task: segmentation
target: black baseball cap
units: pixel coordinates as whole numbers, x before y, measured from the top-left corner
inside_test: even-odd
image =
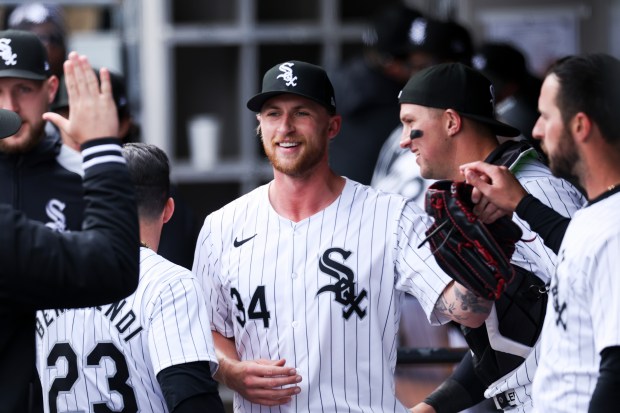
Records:
[[[275,65],[264,74],[262,85],[262,91],[248,100],[247,107],[254,112],[260,112],[264,103],[269,99],[275,96],[285,93],[298,95],[315,101],[322,105],[333,115],[336,111],[336,104],[333,86],[326,73],[322,67],[312,64],[300,61],[293,60]]]
[[[498,135],[506,137],[515,137],[521,134],[518,129],[499,121],[495,117],[495,98],[493,86],[490,80],[476,70],[461,63],[443,63],[425,69],[413,75],[399,94],[399,103],[408,103],[440,109],[453,109],[463,116],[487,125]]]
[[[522,82],[529,73],[528,71],[525,57],[520,50],[508,43],[496,42],[485,42],[477,50],[473,58],[473,67],[480,71],[491,80],[497,79],[505,82],[508,81]]]
[[[14,135],[19,129],[21,127],[22,121],[18,114],[12,111],[4,109],[0,109],[0,139],[2,139]]]
[[[36,2],[32,3],[28,2],[17,7],[9,14],[7,28],[34,32],[43,42],[47,41],[64,47],[66,34],[63,8],[58,4],[53,4]],[[42,30],[37,30],[37,27],[44,26],[49,26]]]
[[[408,54],[410,50],[410,44],[409,35],[412,22],[417,18],[423,16],[420,12],[403,4],[395,4],[386,7],[374,20],[372,25],[365,30],[362,36],[363,43],[366,47],[375,49],[380,53],[397,58],[405,58]]]
[[[470,63],[473,51],[473,46],[470,33],[465,27],[454,21],[446,21],[423,17],[419,17],[412,22],[409,31],[409,49],[410,53],[421,52],[427,53],[444,62],[450,61],[461,62],[466,64]]]
[[[2,52],[0,55],[0,77],[8,77],[38,80],[46,80],[50,75],[50,68],[45,47],[37,35],[31,32],[19,30],[5,30],[0,32],[0,49]]]

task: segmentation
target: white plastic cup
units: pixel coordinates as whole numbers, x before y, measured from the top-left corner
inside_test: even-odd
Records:
[[[188,122],[189,147],[191,164],[195,169],[204,170],[212,169],[217,163],[219,155],[220,124],[219,120],[215,115],[203,114],[192,117]]]

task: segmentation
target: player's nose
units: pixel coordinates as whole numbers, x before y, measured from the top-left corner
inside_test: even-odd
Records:
[[[538,140],[542,140],[544,136],[544,132],[543,134],[544,128],[543,121],[541,116],[539,116],[532,130],[532,136],[533,138]]]
[[[409,129],[403,129],[403,134],[402,132],[400,143],[400,147],[404,149],[406,148],[410,148],[412,143],[415,139],[420,138],[423,134],[424,133],[420,130],[416,129],[407,130]]]
[[[0,98],[0,106],[2,109],[11,110],[11,111],[19,113],[19,102],[17,98],[10,93],[4,93]]]
[[[277,131],[279,134],[286,135],[294,130],[293,115],[288,114],[284,114],[286,115],[281,116],[277,127]]]

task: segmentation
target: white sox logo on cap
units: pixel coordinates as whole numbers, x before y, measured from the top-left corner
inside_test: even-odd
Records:
[[[287,63],[284,63],[279,66],[279,71],[284,72],[276,77],[277,78],[281,78],[286,82],[286,86],[297,86],[296,79],[297,81],[297,76],[293,76],[292,66],[294,66],[294,63],[290,62],[285,62]]]
[[[317,102],[326,108],[331,114],[335,114],[335,101],[333,87],[325,71],[322,67],[301,61],[289,60],[275,65],[268,70],[263,77],[262,87],[262,91],[248,100],[247,107],[254,112],[260,112],[264,103],[268,100],[280,94],[285,93],[297,95]],[[298,79],[303,79],[300,83]]]
[[[18,62],[16,61],[17,54],[13,53],[10,45],[11,39],[3,38],[0,41],[0,57],[4,62],[6,66],[14,65]]]

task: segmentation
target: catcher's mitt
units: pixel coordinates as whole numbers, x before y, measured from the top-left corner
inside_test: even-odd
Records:
[[[426,193],[425,210],[436,221],[426,232],[427,237],[420,246],[429,240],[432,252],[441,268],[456,281],[463,285],[475,294],[486,299],[497,300],[514,277],[515,272],[510,260],[515,249],[515,244],[522,237],[522,230],[508,217],[503,217],[490,224],[483,224],[472,211],[474,205],[471,199],[472,186],[463,182],[443,181],[432,184]]]

